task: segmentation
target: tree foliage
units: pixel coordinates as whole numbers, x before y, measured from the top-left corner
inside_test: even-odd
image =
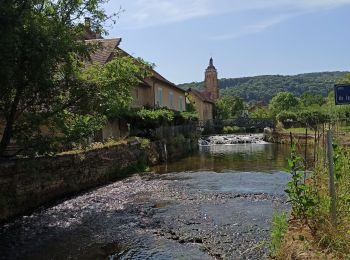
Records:
[[[316,128],[318,124],[324,123],[329,117],[323,110],[319,109],[314,109],[311,108],[299,111],[298,110],[298,114],[297,114],[299,122],[304,126],[307,127]]]
[[[132,95],[130,91],[140,83],[140,79],[150,76],[152,66],[140,58],[136,59],[130,56],[126,56],[119,53],[115,53],[115,58],[104,65],[98,63],[90,65],[87,69],[83,71],[81,77],[83,81],[88,81],[99,89],[99,91],[93,98],[95,107],[93,107],[93,111],[98,111],[110,118],[115,118],[121,116],[123,111],[128,109],[132,101]],[[92,103],[92,99],[90,99],[89,103]]]
[[[253,118],[262,119],[267,119],[272,117],[271,112],[268,108],[269,107],[258,107],[249,112],[249,117]]]
[[[324,97],[318,94],[313,94],[309,92],[304,92],[300,97],[300,101],[303,106],[306,107],[314,105],[317,105],[322,106],[326,101]]]
[[[347,73],[347,74],[342,77],[342,78],[337,81],[337,83],[348,84],[350,84],[350,73]]]
[[[220,98],[219,98],[216,103],[217,117],[221,119],[229,119],[238,116],[242,111],[244,108],[244,104],[242,99],[238,97],[232,96],[224,96]]]
[[[49,0],[19,0],[15,1],[5,0],[0,6],[0,118],[5,120],[5,127],[0,144],[0,156],[4,153],[12,138],[24,148],[39,153],[60,149],[67,142],[85,142],[96,129],[100,129],[108,116],[114,116],[131,102],[130,88],[138,82],[138,78],[144,74],[144,67],[127,57],[114,60],[104,66],[93,65],[87,66],[90,54],[101,46],[88,44],[83,40],[87,28],[78,23],[85,17],[90,17],[90,25],[94,31],[103,32],[103,25],[113,17],[108,17],[101,6],[106,0],[61,0],[57,1]],[[45,145],[50,146],[46,151]]]
[[[286,111],[291,110],[297,108],[300,104],[300,103],[299,99],[289,92],[279,92],[277,95],[272,98],[269,104],[269,108],[274,115],[276,115],[280,112],[282,111]]]

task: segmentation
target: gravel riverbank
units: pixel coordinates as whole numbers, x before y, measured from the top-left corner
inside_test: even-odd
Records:
[[[0,228],[0,259],[148,259],[265,259],[268,253],[266,242],[269,236],[270,220],[274,210],[289,210],[283,190],[288,177],[285,173],[231,172],[220,173],[210,172],[183,172],[179,173],[137,175],[81,195],[8,224]]]

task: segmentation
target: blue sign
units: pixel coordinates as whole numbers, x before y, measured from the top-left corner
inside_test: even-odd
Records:
[[[334,86],[335,98],[335,104],[338,105],[343,105],[350,104],[350,84],[338,84]]]

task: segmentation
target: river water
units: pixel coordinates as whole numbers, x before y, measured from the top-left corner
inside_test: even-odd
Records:
[[[102,187],[90,191],[59,203],[49,208],[42,209],[0,227],[0,259],[263,259],[267,258],[270,221],[274,211],[289,211],[289,206],[283,190],[290,176],[283,171],[289,152],[289,146],[271,144],[237,144],[233,145],[223,145],[201,146],[199,152],[176,162],[164,164],[153,168],[152,173],[138,174]]]

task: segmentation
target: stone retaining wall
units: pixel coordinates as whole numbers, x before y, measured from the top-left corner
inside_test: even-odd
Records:
[[[174,145],[171,141],[167,145],[168,154],[165,155],[163,142],[154,142],[147,145],[142,145],[136,140],[130,141],[126,143],[89,151],[82,153],[30,159],[15,159],[0,164],[0,222],[3,222],[13,217],[29,212],[46,203],[52,202],[62,197],[69,196],[99,185],[105,184],[132,171],[137,171],[137,165],[143,164],[154,165],[164,161],[166,158],[170,160],[178,158],[196,149],[198,145],[196,140],[185,139],[177,141]]]

